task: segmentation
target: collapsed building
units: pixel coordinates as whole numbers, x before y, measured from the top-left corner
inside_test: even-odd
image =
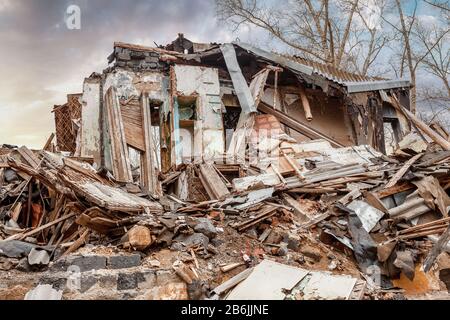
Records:
[[[0,194],[4,213],[9,220],[5,240],[16,241],[36,236],[43,251],[62,247],[64,255],[71,254],[91,241],[113,243],[127,250],[145,251],[157,245],[188,253],[189,268],[177,259],[172,268],[189,290],[199,284],[196,280],[208,278],[216,287],[208,292],[207,297],[292,299],[299,298],[360,299],[369,294],[380,295],[379,289],[398,288],[389,281],[396,278],[400,287],[424,272],[415,269],[421,261],[429,272],[441,252],[448,252],[448,218],[450,178],[450,143],[445,129],[434,130],[409,111],[410,81],[364,77],[299,57],[272,53],[240,42],[221,44],[194,43],[181,35],[165,47],[150,47],[116,42],[103,74],[94,73],[84,80],[82,93],[68,95],[66,104],[54,107],[56,141],[51,136],[41,152],[33,152],[24,147],[14,150],[6,148],[0,156],[0,170],[10,170],[8,184]],[[278,270],[271,283],[279,293],[272,297],[270,285],[254,297],[246,289],[259,282],[267,270]],[[30,181],[41,181],[49,190],[47,195],[52,201],[39,200]],[[280,286],[287,280],[277,278],[282,274],[293,274],[290,294],[282,294]],[[448,267],[438,262],[437,275],[448,286]],[[323,286],[330,282],[343,290],[330,294],[330,287],[314,288],[315,280]],[[250,241],[238,262],[235,253],[246,241]],[[215,271],[235,273],[235,277],[213,277]],[[287,266],[293,263],[319,270],[314,271]],[[266,260],[267,256],[279,257],[285,265]],[[217,250],[216,236],[226,245]],[[189,298],[199,298],[202,294],[188,294]],[[334,271],[334,275],[323,273],[323,269]]]
[[[356,75],[300,58],[277,55],[240,43],[220,45],[202,45],[194,44],[181,36],[164,49],[116,43],[109,59],[111,66],[101,74],[94,74],[85,80],[81,97],[82,111],[78,156],[93,158],[98,168],[105,167],[120,181],[131,181],[130,147],[142,159],[142,182],[152,191],[154,183],[143,177],[154,177],[154,167],[166,172],[177,165],[196,160],[220,158],[227,153],[233,157],[244,147],[236,144],[245,133],[246,123],[258,113],[274,116],[295,140],[300,141],[315,139],[325,139],[334,147],[345,147],[357,145],[368,145],[385,154],[385,124],[390,125],[397,143],[410,131],[409,121],[392,105],[392,99],[409,109],[409,82],[401,80],[384,80]],[[67,134],[68,130],[57,130],[68,125],[55,118],[58,142],[65,150],[67,144],[74,145],[76,137]]]

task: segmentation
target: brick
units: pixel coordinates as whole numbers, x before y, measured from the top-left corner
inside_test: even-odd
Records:
[[[40,279],[39,284],[46,284],[51,285],[54,289],[59,290],[64,290],[66,286],[67,282],[67,279],[64,277],[55,277],[51,275],[47,275],[49,276],[44,276],[44,277]]]
[[[141,256],[138,254],[135,254],[131,255],[125,255],[113,256],[108,258],[108,268],[113,269],[119,269],[130,268],[138,266],[141,264]]]
[[[157,57],[146,57],[145,60],[146,62],[151,63],[157,63],[159,62],[159,58]]]
[[[81,285],[80,292],[83,293],[90,289],[91,288],[96,284],[98,280],[95,276],[91,275],[83,275],[81,278]]]
[[[71,266],[76,266],[80,268],[80,272],[83,272],[91,270],[106,269],[106,257],[102,256],[92,255],[94,256],[70,256],[66,258],[63,258],[54,263],[50,268],[51,271],[66,271]]]
[[[117,290],[129,290],[138,288],[139,283],[142,283],[146,281],[145,275],[141,272],[135,272],[133,273],[119,273],[117,281]]]
[[[127,61],[131,60],[131,57],[129,53],[118,53],[116,56],[117,59],[119,60],[123,60]]]
[[[155,271],[152,270],[148,271],[142,272],[140,279],[142,281],[138,281],[138,288],[141,289],[149,289],[153,288],[156,284],[156,275]]]
[[[138,279],[135,273],[120,273],[118,277],[117,284],[117,290],[127,290],[136,289],[138,286]]]

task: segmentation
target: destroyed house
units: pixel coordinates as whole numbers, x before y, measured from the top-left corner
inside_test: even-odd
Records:
[[[450,232],[450,145],[448,132],[436,125],[428,126],[409,110],[409,81],[362,77],[296,57],[278,55],[241,43],[201,45],[181,36],[168,46],[152,48],[116,42],[107,69],[84,80],[82,94],[68,95],[66,104],[55,106],[56,144],[52,133],[41,151],[7,145],[0,146],[0,269],[12,271],[0,273],[0,281],[7,293],[19,285],[13,278],[38,286],[27,293],[25,299],[45,293],[71,299],[203,299],[250,300],[254,299],[323,300],[399,299],[398,295],[437,294],[450,290],[449,272]],[[76,278],[88,280],[77,287],[69,286],[64,279],[72,279],[74,265],[83,268]],[[32,271],[40,280],[15,275],[11,269]],[[387,143],[395,151],[383,156]],[[398,142],[393,147],[388,135]]]
[[[165,47],[148,47],[116,42],[113,53],[108,57],[109,67],[101,74],[93,74],[84,81],[81,102],[82,107],[79,131],[70,135],[71,143],[65,142],[66,131],[57,129],[63,126],[70,128],[75,119],[70,115],[64,116],[65,125],[59,120],[63,107],[55,108],[58,145],[80,157],[93,159],[96,168],[107,168],[117,181],[132,182],[137,178],[151,194],[159,195],[158,172],[167,172],[180,164],[224,158],[230,163],[244,161],[238,154],[252,143],[255,134],[267,129],[269,135],[286,133],[298,142],[321,139],[336,147],[349,147],[357,145],[368,145],[381,152],[386,153],[385,131],[388,127],[397,143],[410,131],[410,123],[399,108],[409,109],[409,81],[364,77],[297,57],[276,54],[243,43],[211,44],[194,43],[180,35],[178,39]]]

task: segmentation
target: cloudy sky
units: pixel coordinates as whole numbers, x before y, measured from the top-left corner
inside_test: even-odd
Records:
[[[216,21],[214,1],[210,0],[135,0],[131,1],[111,0],[0,0],[0,144],[6,143],[40,148],[54,129],[53,118],[51,112],[53,105],[65,103],[65,94],[81,92],[82,80],[94,71],[100,72],[107,67],[107,56],[113,51],[113,41],[120,41],[148,45],[168,43],[176,38],[178,32],[182,32],[193,41],[232,41],[237,36]],[[65,21],[66,10],[70,4],[77,4],[81,10],[81,30],[68,30]],[[249,31],[240,33],[247,41],[259,36]]]
[[[38,148],[42,147],[50,133],[54,131],[53,117],[50,111],[54,105],[65,103],[66,94],[81,92],[82,80],[93,72],[101,72],[107,65],[107,56],[112,52],[114,40],[146,45],[165,44],[176,38],[178,32],[184,32],[185,36],[194,41],[205,42],[224,42],[238,39],[263,45],[267,40],[260,31],[244,28],[237,34],[216,20],[214,0],[36,0],[0,0],[0,144],[7,143]],[[74,4],[81,8],[81,30],[68,30],[65,21],[66,8]]]

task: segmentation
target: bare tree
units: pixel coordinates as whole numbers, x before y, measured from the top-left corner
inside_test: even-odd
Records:
[[[450,12],[450,6],[448,0],[440,1],[433,0],[435,1],[429,0],[424,0],[424,2],[430,5],[440,9],[447,13],[447,16]]]
[[[409,70],[410,78],[412,86],[410,94],[411,104],[411,110],[414,114],[416,111],[416,71],[418,64],[414,64],[413,58],[413,54],[411,46],[411,32],[416,19],[417,5],[417,1],[415,1],[415,5],[414,10],[412,15],[408,17],[405,16],[402,5],[400,0],[395,0],[397,7],[399,18],[400,23],[400,27],[396,27],[395,25],[391,25],[401,33],[403,41],[403,52],[402,59],[400,67],[400,76],[402,77],[404,74],[403,70],[406,63]]]
[[[448,24],[450,12],[448,2],[443,0],[380,0],[289,0],[281,5],[272,1],[252,0],[216,0],[219,16],[238,29],[243,24],[260,28],[276,39],[292,49],[301,56],[363,75],[373,75],[377,60],[386,52],[399,50],[397,60],[392,58],[387,62],[397,77],[409,77],[412,85],[410,93],[411,101],[411,112],[416,112],[418,87],[423,87],[424,83],[417,83],[417,73],[422,69],[441,80],[447,93],[449,92],[449,31]],[[419,2],[442,12],[437,17],[442,25],[433,29],[425,28],[421,22],[422,17],[417,12]],[[421,101],[433,101],[428,97],[420,97]]]
[[[433,123],[437,123],[443,127],[450,132],[450,116],[449,112],[450,98],[444,89],[435,88],[431,87],[421,88],[418,92],[418,102],[420,107],[420,111],[418,114],[421,119],[429,125]]]
[[[434,25],[430,31],[423,27],[418,29],[417,38],[428,53],[422,61],[424,70],[429,73],[435,76],[441,81],[445,88],[447,97],[450,97],[450,85],[449,81],[450,73],[450,48],[449,44],[450,38],[449,30],[440,29]],[[443,39],[434,45],[433,45],[435,41],[434,39]]]
[[[363,5],[367,0],[288,0],[288,4],[278,5],[271,5],[268,1],[250,0],[216,0],[219,15],[222,19],[230,22],[237,28],[243,24],[261,28],[273,37],[294,50],[304,57],[316,60],[323,63],[367,75],[371,66],[374,64],[382,49],[389,41],[377,23],[372,22],[369,16],[362,11]],[[370,0],[382,9],[384,0]]]
[[[395,0],[395,5],[399,20],[398,24],[387,21],[383,16],[382,19],[388,22],[389,25],[401,35],[401,47],[402,49],[399,76],[404,77],[407,69],[409,75],[412,87],[410,92],[411,106],[411,112],[416,113],[417,95],[417,71],[421,66],[430,64],[442,71],[443,66],[439,66],[440,62],[445,63],[445,58],[436,60],[432,58],[433,52],[442,53],[440,49],[444,44],[444,40],[449,31],[447,28],[436,33],[434,37],[427,37],[417,15],[418,0],[413,1],[413,10],[409,15],[405,13],[401,0]],[[411,1],[407,2],[411,5]],[[436,73],[436,69],[432,72]]]

